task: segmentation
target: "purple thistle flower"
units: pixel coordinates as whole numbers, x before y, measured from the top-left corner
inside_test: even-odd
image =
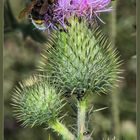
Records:
[[[66,28],[66,27],[65,21],[69,21],[67,20],[73,15],[79,17],[85,17],[90,20],[95,19],[96,16],[102,23],[103,21],[99,18],[100,13],[105,12],[110,12],[112,9],[109,5],[111,1],[112,0],[56,0],[53,4],[49,6],[48,10],[46,12],[45,17],[44,15],[45,21],[46,29],[52,28],[53,29],[57,29],[58,25],[61,25],[65,30]],[[51,13],[50,11],[51,9]]]
[[[64,21],[65,17],[68,21],[68,19],[71,15],[75,15],[79,17],[85,17],[89,19],[92,19],[93,16],[96,16],[99,20],[103,22],[99,17],[99,14],[102,12],[108,12],[112,10],[112,8],[107,6],[110,4],[111,0],[58,0],[58,2],[56,10],[56,17],[60,18],[60,20],[63,24],[64,26]]]

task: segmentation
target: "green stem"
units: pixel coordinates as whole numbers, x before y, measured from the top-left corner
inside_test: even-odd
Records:
[[[49,124],[49,126],[59,134],[66,140],[74,140],[75,138],[75,136],[64,126],[66,125],[64,125],[60,122],[57,120],[53,121],[52,120]]]
[[[77,121],[78,127],[78,134],[79,140],[85,140],[85,136],[83,134],[86,130],[86,125],[85,127],[86,121],[86,114],[87,104],[87,100],[85,99],[86,100],[78,101],[78,123]]]
[[[113,132],[115,136],[115,137],[119,139],[120,132],[120,128],[119,123],[120,125],[119,114],[119,91],[115,88],[113,89],[114,93],[112,93],[112,114],[113,118],[112,116],[113,122],[113,126],[112,124],[113,128]],[[117,0],[113,1],[115,2],[112,2],[112,5],[115,10],[113,10],[110,19],[111,17],[110,21],[111,19],[111,33],[110,31],[111,35],[112,44],[115,48],[116,42],[116,16],[117,12],[116,14],[117,4]]]

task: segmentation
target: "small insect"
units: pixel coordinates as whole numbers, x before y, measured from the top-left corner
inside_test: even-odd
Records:
[[[65,97],[68,98],[72,97],[71,96],[69,93],[65,93]]]
[[[21,11],[19,15],[19,19],[21,19],[25,17],[25,16],[29,16],[29,18],[30,18],[33,25],[37,28],[41,30],[45,30],[46,28],[44,17],[46,12],[48,11],[49,4],[52,4],[54,0],[33,0],[26,6],[28,7],[26,7]]]
[[[77,94],[77,98],[80,102],[82,100],[85,95],[85,89],[83,90],[78,92]]]
[[[86,131],[82,134],[85,136],[90,135],[90,132],[88,131]]]

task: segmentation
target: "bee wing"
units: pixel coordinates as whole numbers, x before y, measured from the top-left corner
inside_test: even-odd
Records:
[[[25,17],[28,13],[26,8],[22,10],[19,14],[18,18],[21,19]]]
[[[42,15],[45,14],[48,8],[48,0],[45,0],[41,8],[39,13]]]
[[[28,4],[26,8],[25,8],[20,12],[18,17],[19,19],[24,18],[27,14],[31,13],[30,12],[33,8],[36,3],[36,0],[34,0],[29,4]]]

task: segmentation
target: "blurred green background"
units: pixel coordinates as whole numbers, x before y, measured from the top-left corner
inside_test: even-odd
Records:
[[[90,122],[90,127],[94,128],[93,137],[96,140],[107,140],[108,137],[111,138],[114,136],[119,136],[119,140],[136,140],[136,41],[136,35],[135,12],[136,4],[135,0],[117,0],[117,19],[116,28],[117,32],[116,41],[116,46],[123,61],[122,69],[124,69],[122,76],[125,78],[119,83],[119,87],[113,91],[117,96],[106,95],[98,96],[98,95],[94,97],[94,104],[97,109],[101,107],[109,107],[108,109],[98,112],[94,113]],[[13,89],[19,81],[24,80],[34,73],[39,60],[42,47],[43,43],[47,40],[47,32],[43,32],[36,30],[27,18],[20,20],[18,19],[18,15],[20,11],[24,8],[28,0],[5,0],[4,9],[4,70],[4,95],[5,109],[4,130],[5,140],[48,140],[50,135],[51,140],[60,140],[61,138],[57,136],[57,134],[39,127],[30,129],[31,128],[22,128],[19,123],[17,123],[12,113],[12,109],[10,103]],[[107,24],[101,24],[103,30],[105,34],[109,36],[110,32],[111,13],[106,14],[102,14],[101,17]],[[67,124],[71,122],[71,118],[66,119]]]

